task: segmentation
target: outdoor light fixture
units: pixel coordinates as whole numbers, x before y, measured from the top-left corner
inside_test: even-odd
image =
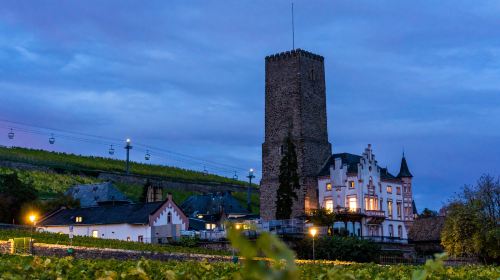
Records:
[[[32,213],[29,217],[29,220],[33,225],[36,221],[36,216],[33,214]]]
[[[310,235],[312,236],[313,244],[312,248],[313,254],[313,261],[315,261],[315,237],[317,234],[317,229],[313,227],[312,226],[309,230]]]

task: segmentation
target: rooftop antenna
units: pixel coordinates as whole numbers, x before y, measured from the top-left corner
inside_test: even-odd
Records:
[[[295,40],[294,35],[294,3],[292,2],[291,6],[292,22],[292,50],[295,50],[294,43]]]

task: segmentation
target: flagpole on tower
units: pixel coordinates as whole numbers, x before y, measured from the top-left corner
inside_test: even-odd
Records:
[[[295,40],[294,35],[294,4],[293,1],[291,5],[292,21],[292,50],[295,50],[294,43]]]

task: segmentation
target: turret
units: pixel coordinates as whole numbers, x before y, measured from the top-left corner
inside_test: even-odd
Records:
[[[404,153],[402,159],[399,174],[396,176],[399,178],[411,178],[414,176],[410,173],[407,162],[405,158]]]

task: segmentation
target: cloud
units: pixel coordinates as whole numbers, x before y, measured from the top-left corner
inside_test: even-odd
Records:
[[[240,166],[260,168],[260,148],[264,132],[264,56],[291,48],[290,1],[227,1],[226,2],[184,1],[136,3],[119,1],[57,3],[42,1],[26,5],[16,1],[3,2],[0,16],[0,116],[20,121],[119,138],[129,136],[140,141],[188,154]],[[440,205],[440,197],[447,197],[463,183],[473,182],[484,172],[494,172],[499,163],[493,155],[498,153],[500,113],[499,102],[500,30],[497,17],[500,6],[496,1],[488,1],[482,4],[451,1],[421,1],[417,2],[385,1],[363,1],[355,5],[350,1],[295,1],[296,46],[324,55],[327,78],[329,136],[336,151],[361,153],[367,143],[372,143],[381,164],[397,171],[402,148],[406,150],[415,176],[415,192],[427,207],[436,208]],[[82,146],[61,141],[59,148],[80,153],[106,153],[103,147],[90,145]],[[166,159],[162,162],[198,168],[202,167]],[[24,143],[37,146],[36,137]]]

